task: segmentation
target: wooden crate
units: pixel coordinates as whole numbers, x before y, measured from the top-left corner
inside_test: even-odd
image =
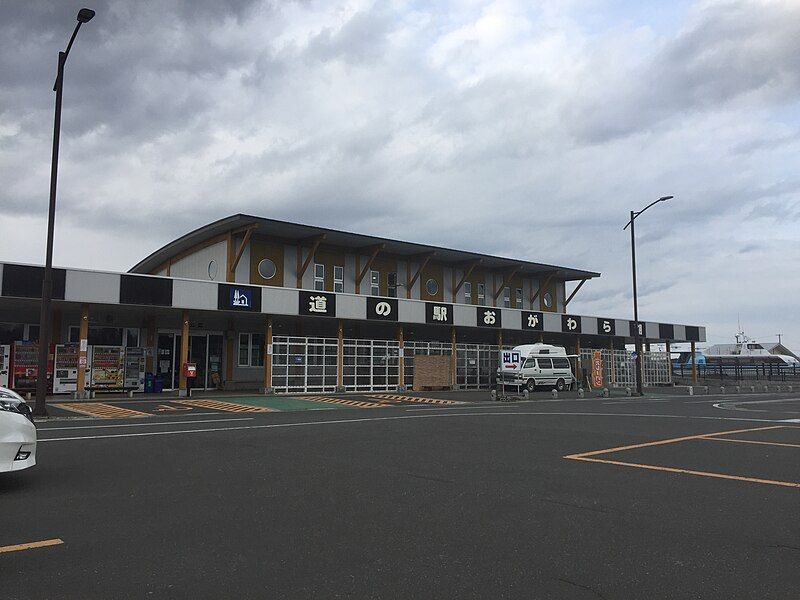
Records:
[[[414,364],[413,391],[420,391],[434,389],[452,389],[453,382],[452,363],[452,357],[443,355],[414,355]]]

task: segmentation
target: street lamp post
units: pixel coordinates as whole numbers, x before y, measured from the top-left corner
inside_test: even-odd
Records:
[[[52,292],[52,262],[58,163],[64,67],[69,53],[81,25],[91,20],[96,12],[87,8],[82,8],[77,15],[77,23],[65,51],[59,52],[58,59],[57,77],[53,89],[56,93],[51,170],[46,257],[42,289],[39,329],[38,365],[36,391],[36,401],[33,413],[37,416],[46,416],[47,369],[49,345],[50,311]]]
[[[630,211],[630,219],[623,229],[624,230],[630,226],[631,240],[632,277],[633,291],[634,323],[634,335],[636,359],[635,363],[636,379],[636,387],[637,395],[643,396],[642,367],[642,350],[641,337],[639,333],[640,326],[638,312],[637,278],[636,267],[635,240],[635,219],[655,204],[671,199],[675,196],[664,196],[649,204],[641,211]]]

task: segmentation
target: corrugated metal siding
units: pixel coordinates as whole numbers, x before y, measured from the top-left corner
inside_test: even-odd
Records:
[[[204,280],[212,280],[209,276],[209,265],[212,260],[216,261],[217,272],[214,281],[225,281],[226,259],[226,255],[227,249],[225,240],[218,243],[200,250],[173,263],[170,268],[170,276]]]

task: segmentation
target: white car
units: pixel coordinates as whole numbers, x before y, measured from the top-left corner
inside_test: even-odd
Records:
[[[517,360],[508,364],[503,363],[497,371],[497,382],[524,388],[531,392],[535,390],[537,386],[546,386],[561,391],[571,387],[576,380],[573,373],[569,359],[576,355],[568,355],[564,347],[540,343],[517,346],[510,352]]]
[[[10,389],[0,387],[0,473],[21,470],[34,466],[36,462],[36,452],[37,432],[33,421],[31,409],[26,403],[23,398]]]

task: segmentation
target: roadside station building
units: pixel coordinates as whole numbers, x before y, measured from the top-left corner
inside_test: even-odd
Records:
[[[539,341],[561,345],[578,356],[592,349],[624,351],[638,327],[644,342],[705,342],[704,327],[672,323],[634,322],[614,317],[579,315],[569,311],[571,301],[585,283],[600,273],[339,231],[239,214],[208,224],[165,245],[125,273],[63,268],[54,270],[51,366],[48,375],[55,393],[126,389],[187,392],[183,364],[195,363],[197,375],[190,386],[207,389],[262,389],[275,392],[393,391],[412,387],[416,355],[450,356],[451,384],[462,389],[488,388],[501,348]],[[39,304],[43,274],[41,267],[0,262],[0,382],[24,391],[35,387]],[[567,283],[577,284],[568,295]]]

